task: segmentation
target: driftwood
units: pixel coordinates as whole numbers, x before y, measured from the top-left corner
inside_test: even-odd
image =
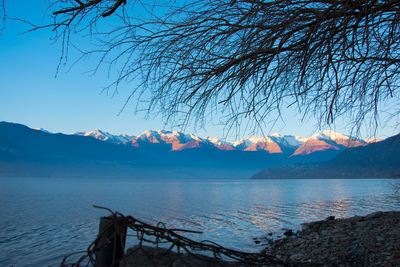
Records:
[[[184,236],[181,234],[188,233],[193,233],[200,234],[203,232],[180,229],[168,229],[165,224],[160,222],[156,226],[145,223],[131,216],[127,216],[104,207],[94,206],[96,208],[104,209],[110,212],[109,220],[106,226],[100,227],[99,236],[88,247],[86,251],[81,251],[69,254],[62,260],[61,267],[72,266],[98,266],[99,251],[103,250],[107,247],[122,248],[122,255],[117,255],[118,251],[112,252],[114,260],[110,266],[121,266],[127,264],[127,259],[135,253],[135,256],[147,257],[147,262],[154,266],[199,266],[198,263],[192,264],[188,261],[184,259],[196,259],[205,262],[209,262],[208,266],[288,266],[288,264],[272,255],[265,253],[253,253],[243,252],[223,247],[211,241],[195,241]],[[124,251],[125,241],[129,237],[134,237],[138,240],[138,244],[126,252]],[[74,263],[67,263],[71,258],[78,255],[79,257]],[[126,234],[126,229],[131,229],[135,234]],[[114,240],[118,240],[121,244],[116,244]],[[183,259],[184,263],[184,264],[177,263]],[[149,245],[155,247],[154,249],[149,248]],[[164,262],[167,258],[171,262]],[[110,232],[114,233],[110,236]],[[199,254],[207,254],[207,256]]]

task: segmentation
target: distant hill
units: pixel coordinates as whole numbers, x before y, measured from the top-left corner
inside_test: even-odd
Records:
[[[332,159],[325,162],[302,164],[294,164],[276,167],[267,169],[255,174],[252,178],[257,179],[286,178],[400,178],[400,133],[383,141],[372,143],[366,146],[361,146],[347,149]]]

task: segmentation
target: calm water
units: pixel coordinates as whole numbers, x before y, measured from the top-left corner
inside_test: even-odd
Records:
[[[163,221],[169,226],[204,231],[201,236],[191,236],[199,240],[208,239],[232,248],[250,251],[257,251],[262,248],[254,244],[253,238],[262,237],[271,232],[275,234],[281,233],[283,228],[298,229],[302,222],[323,219],[330,215],[341,217],[366,214],[380,210],[400,210],[400,193],[394,194],[392,187],[394,180],[260,180],[191,180],[83,179],[29,179],[1,178],[0,186],[0,266],[58,266],[65,254],[86,248],[96,235],[99,217],[108,214],[104,211],[92,208],[93,204],[104,206],[149,222]]]

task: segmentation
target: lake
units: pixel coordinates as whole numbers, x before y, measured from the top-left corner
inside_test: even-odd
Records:
[[[100,216],[108,215],[106,211],[93,208],[94,204],[109,208],[151,223],[164,222],[169,227],[180,228],[203,231],[201,235],[190,235],[193,239],[202,240],[207,239],[228,247],[245,251],[259,251],[262,247],[254,243],[254,238],[260,238],[270,233],[279,236],[285,228],[299,229],[301,223],[325,218],[331,215],[338,217],[347,217],[355,215],[362,215],[381,210],[400,210],[400,192],[395,193],[392,186],[397,180],[383,179],[348,179],[256,180],[227,180],[121,179],[61,179],[39,178],[0,178],[0,266],[58,266],[66,254],[85,249],[96,236],[98,228],[98,220]],[[133,240],[127,240],[132,244]]]

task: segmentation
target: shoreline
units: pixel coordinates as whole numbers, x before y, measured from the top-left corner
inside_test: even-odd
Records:
[[[332,215],[323,220],[301,224],[301,230],[294,232],[288,229],[285,233],[286,237],[276,240],[266,237],[269,243],[267,247],[261,250],[260,255],[271,255],[290,266],[400,266],[400,211],[381,211],[362,216],[355,216],[342,219],[335,219]],[[141,248],[136,246],[128,249],[122,266],[144,266],[156,263],[156,266],[245,266],[247,265],[239,263],[217,261],[210,257],[199,254],[190,255],[186,253],[180,254],[165,249],[145,246]],[[270,264],[266,263],[261,266],[285,266],[280,264]]]
[[[289,230],[285,232],[286,237],[278,240],[270,240],[268,248],[263,249],[261,253],[269,253],[284,261],[295,265],[308,266],[313,266],[317,265],[326,266],[400,266],[400,211],[380,211],[363,216],[357,216],[341,219],[336,219],[332,216],[327,217],[325,220],[306,223],[302,224],[301,230],[294,232]]]

